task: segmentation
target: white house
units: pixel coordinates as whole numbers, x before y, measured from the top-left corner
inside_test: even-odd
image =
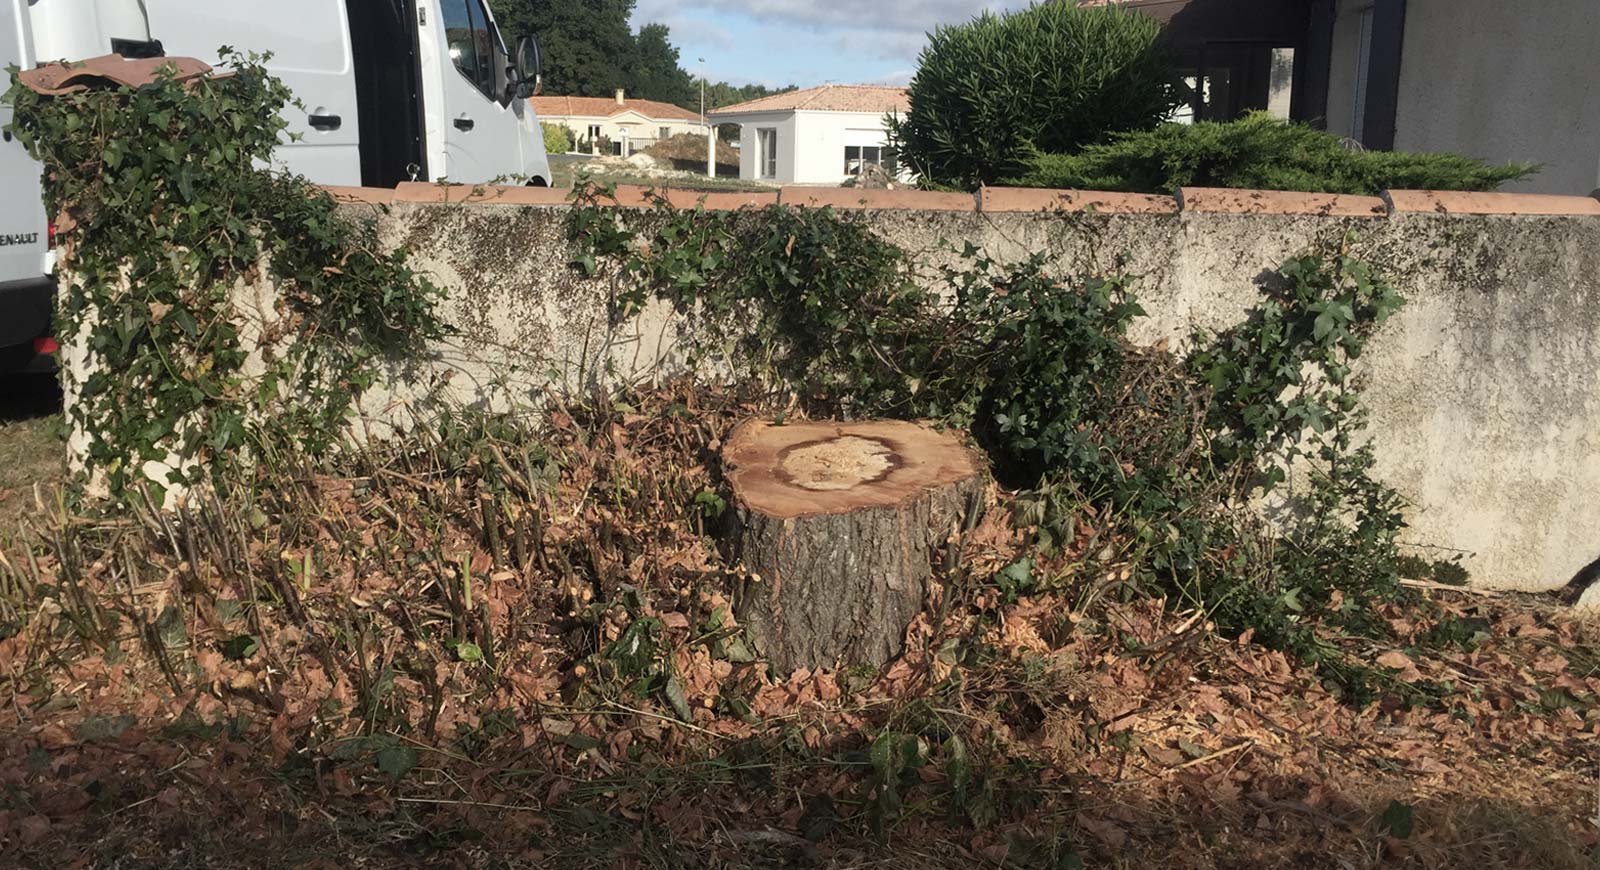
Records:
[[[891,113],[904,115],[909,105],[905,88],[861,85],[826,85],[779,94],[720,108],[708,114],[714,124],[738,124],[740,128],[740,178],[750,180],[768,180],[782,183],[838,185],[856,175],[865,164],[883,164],[887,136],[884,120]]]
[[[678,106],[658,101],[626,98],[623,89],[617,89],[613,98],[560,96],[541,96],[528,98],[542,124],[564,126],[569,129],[576,149],[585,153],[629,155],[660,140],[683,133],[704,135],[705,129],[698,114]]]

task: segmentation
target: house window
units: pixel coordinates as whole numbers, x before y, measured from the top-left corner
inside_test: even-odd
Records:
[[[777,128],[757,128],[758,150],[757,154],[759,163],[760,177],[774,180],[777,176]]]
[[[441,0],[449,54],[456,68],[479,90],[491,99],[495,98],[494,54],[492,48],[495,37],[479,0]]]
[[[845,146],[845,175],[857,176],[868,166],[883,166],[883,146]]]
[[[601,135],[601,126],[597,124],[592,124],[588,126],[588,138],[592,141],[598,141]]]
[[[658,138],[663,140],[671,137],[671,131],[670,127],[663,126],[658,129]]]

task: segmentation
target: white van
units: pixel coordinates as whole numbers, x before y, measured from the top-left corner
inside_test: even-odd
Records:
[[[551,175],[538,120],[526,98],[538,90],[539,51],[532,35],[518,39],[514,56],[508,49],[484,0],[201,0],[0,0],[0,68],[119,53],[126,57],[187,56],[217,64],[219,47],[273,55],[266,65],[304,105],[283,110],[292,138],[274,151],[273,165],[323,184],[392,187],[400,181],[446,179],[467,184],[502,179],[548,186]],[[38,189],[39,169],[14,141],[0,144],[0,280],[0,371],[16,369],[10,354],[32,356],[35,319],[17,316],[26,304],[49,314],[48,290],[40,307],[38,288],[48,270],[48,232]]]
[[[9,133],[0,133],[0,230],[0,372],[48,368],[49,358],[41,353],[50,350],[49,331],[53,301],[52,263],[48,248],[49,234],[40,184],[40,167]],[[0,0],[0,70],[13,63],[23,67],[31,57],[31,36],[24,17],[13,14],[16,7],[26,12],[27,0]],[[9,106],[0,105],[0,130],[10,125],[12,112]]]

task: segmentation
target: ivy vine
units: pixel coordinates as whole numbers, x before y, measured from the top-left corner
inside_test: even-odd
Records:
[[[1130,586],[1204,608],[1225,631],[1245,632],[1326,665],[1335,678],[1357,689],[1367,671],[1335,658],[1314,630],[1321,623],[1381,631],[1368,617],[1372,604],[1398,596],[1403,500],[1371,475],[1375,448],[1358,437],[1367,422],[1352,367],[1372,335],[1405,301],[1392,285],[1344,246],[1291,258],[1282,264],[1249,317],[1222,333],[1191,335],[1186,355],[1133,345],[1126,331],[1143,313],[1126,275],[1061,276],[1038,254],[1010,264],[997,261],[969,242],[941,268],[923,271],[860,219],[824,209],[765,208],[726,212],[674,208],[659,195],[645,213],[614,208],[610,190],[593,186],[581,191],[569,220],[578,271],[615,280],[616,316],[629,317],[655,298],[697,318],[699,342],[711,348],[735,348],[734,359],[789,391],[813,413],[931,418],[969,430],[989,452],[1001,481],[1020,488],[1019,511],[1044,556],[1080,541],[1079,517],[1100,516],[1093,539],[1111,546],[1099,556],[1128,563]],[[1281,484],[1293,463],[1309,481],[1289,519],[1271,527],[1243,506]],[[1006,596],[1041,590],[1075,572],[1052,575],[1019,562],[993,579]]]
[[[332,198],[304,178],[267,168],[273,151],[285,134],[281,111],[292,94],[265,70],[263,56],[242,56],[224,47],[220,73],[179,83],[167,71],[144,87],[99,87],[48,97],[16,84],[3,97],[16,109],[10,131],[43,164],[47,206],[57,218],[63,258],[56,330],[66,349],[79,348],[87,359],[63,366],[73,427],[87,436],[84,472],[103,478],[115,500],[148,483],[154,490],[237,474],[269,451],[292,448],[320,456],[340,437],[355,396],[372,384],[384,358],[415,354],[444,331],[434,311],[440,292],[409,269],[402,251],[382,250],[373,228],[339,214]],[[166,463],[165,479],[145,481],[145,462]]]

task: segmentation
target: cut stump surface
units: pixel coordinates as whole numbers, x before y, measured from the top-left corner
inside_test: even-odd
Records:
[[[897,421],[772,423],[752,419],[736,429],[722,449],[725,472],[733,494],[731,541],[736,557],[753,576],[740,593],[737,612],[755,644],[780,674],[798,667],[878,666],[902,652],[905,630],[922,607],[933,562],[972,512],[983,508],[984,463],[953,435],[912,423]]]

